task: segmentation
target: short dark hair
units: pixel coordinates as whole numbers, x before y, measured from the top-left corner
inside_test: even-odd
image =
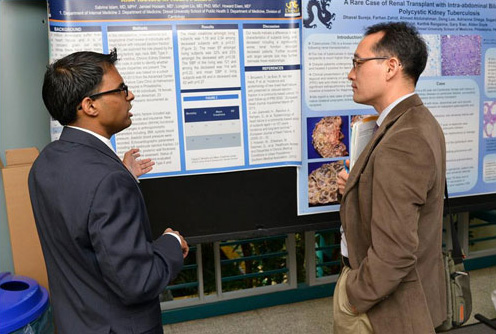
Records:
[[[371,26],[366,29],[365,36],[380,32],[385,32],[381,40],[377,42],[373,50],[379,55],[395,56],[399,59],[402,65],[405,75],[413,79],[415,86],[426,65],[428,56],[427,46],[425,42],[413,25],[405,22],[388,22],[386,23],[381,23]]]
[[[117,60],[117,50],[113,49],[109,54],[104,54],[88,51],[76,52],[58,60],[52,64],[48,66],[44,78],[42,93],[44,103],[52,117],[63,125],[72,124],[77,118],[77,110],[78,106],[84,98],[94,93],[101,83],[103,76],[106,72]]]

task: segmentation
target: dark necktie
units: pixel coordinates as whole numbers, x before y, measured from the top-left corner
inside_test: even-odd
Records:
[[[378,127],[377,122],[374,127],[373,131],[374,135],[377,130],[378,130],[379,126]]]

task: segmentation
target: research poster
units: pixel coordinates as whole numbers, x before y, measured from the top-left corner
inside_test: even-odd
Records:
[[[417,92],[443,128],[447,146],[447,177],[450,196],[457,197],[496,192],[496,1],[429,1],[353,0],[313,1],[303,0],[302,8],[302,165],[299,171],[299,214],[307,214],[334,211],[338,210],[336,175],[342,170],[344,161],[349,158],[351,127],[356,120],[376,113],[371,107],[353,103],[351,85],[347,77],[352,67],[352,57],[366,26],[385,21],[406,21],[415,25],[426,41],[429,51],[428,64],[417,85]]]
[[[106,53],[116,47],[120,58],[117,68],[136,97],[133,103],[133,125],[111,139],[120,156],[131,147],[139,147],[143,155],[156,161],[153,172],[142,177],[163,177],[289,166],[298,166],[298,215],[338,211],[336,176],[349,156],[352,125],[359,119],[377,113],[370,107],[354,103],[348,74],[351,69],[353,54],[366,26],[383,21],[405,21],[414,24],[424,37],[429,49],[428,64],[417,85],[417,92],[442,126],[446,137],[448,186],[452,197],[468,196],[496,192],[496,4],[493,0],[451,1],[335,0],[272,1],[210,0],[107,0],[103,1],[49,0],[50,60],[55,60],[75,51],[90,50]],[[52,121],[52,139],[58,138],[62,127]]]
[[[295,1],[239,1],[235,0],[157,1],[124,0],[88,1],[55,1],[48,1],[50,29],[50,61],[55,60],[76,51],[86,50],[107,53],[113,48],[117,49],[119,60],[116,65],[125,82],[136,97],[133,103],[133,125],[115,136],[112,140],[119,157],[132,147],[139,147],[142,156],[152,158],[156,164],[152,172],[142,177],[157,177],[220,172],[301,164],[301,15],[299,3]],[[53,141],[59,137],[62,127],[56,122],[52,122],[51,133]]]

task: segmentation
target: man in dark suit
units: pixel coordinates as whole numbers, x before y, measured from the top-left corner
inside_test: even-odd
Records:
[[[434,328],[442,323],[446,316],[445,281],[442,258],[442,227],[446,164],[446,152],[444,136],[441,127],[414,91],[418,79],[427,64],[427,47],[414,27],[405,23],[385,23],[369,27],[354,54],[353,67],[349,74],[355,102],[373,106],[379,114],[378,129],[349,174],[342,172],[338,175],[338,183],[342,196],[340,213],[343,231],[342,250],[344,266],[336,286],[334,297],[334,333],[400,333],[405,334],[434,333]]]
[[[59,139],[46,146],[34,163],[29,176],[30,197],[46,263],[55,322],[59,333],[162,333],[161,314],[158,296],[182,268],[184,258],[188,252],[188,245],[179,233],[169,228],[153,242],[145,204],[135,177],[117,156],[110,143],[110,137],[131,125],[131,103],[134,98],[114,65],[117,60],[117,53],[115,49],[108,55],[91,52],[77,52],[61,59],[47,68],[43,86],[43,100],[52,117],[65,126]]]

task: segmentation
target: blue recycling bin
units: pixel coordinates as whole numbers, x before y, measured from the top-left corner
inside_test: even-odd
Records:
[[[14,333],[45,334],[51,334],[54,332],[50,306],[49,304],[48,291],[34,280],[28,277],[11,275],[9,272],[0,273],[0,334]]]

